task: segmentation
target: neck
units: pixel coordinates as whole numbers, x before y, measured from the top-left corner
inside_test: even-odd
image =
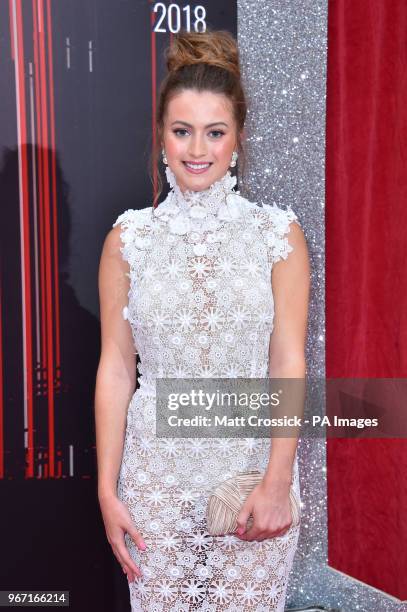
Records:
[[[173,197],[180,208],[186,212],[194,205],[198,205],[204,207],[210,211],[216,212],[221,205],[225,202],[227,196],[231,193],[235,193],[234,188],[237,182],[236,177],[232,176],[229,170],[225,173],[225,175],[213,183],[206,189],[199,191],[195,191],[188,189],[182,190],[177,183],[176,178],[171,169],[167,165],[166,172],[166,176],[173,193]]]

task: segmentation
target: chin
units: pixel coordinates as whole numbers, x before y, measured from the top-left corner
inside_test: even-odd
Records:
[[[204,190],[210,187],[216,179],[214,179],[207,177],[205,179],[200,177],[195,178],[184,181],[184,183],[186,187],[186,189],[196,191]]]
[[[227,169],[223,172],[219,173],[219,169],[215,170],[212,166],[208,172],[201,175],[191,175],[183,166],[182,178],[182,182],[187,190],[198,191],[208,189],[212,184],[218,180],[223,177]]]

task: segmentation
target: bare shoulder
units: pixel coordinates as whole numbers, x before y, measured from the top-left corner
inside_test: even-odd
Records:
[[[105,238],[100,259],[98,280],[101,314],[109,313],[109,317],[114,317],[120,320],[124,308],[127,304],[127,299],[129,287],[129,263],[124,259],[122,251],[122,242],[120,234],[120,227],[118,226],[109,230]],[[105,323],[109,324],[110,318],[106,318]]]
[[[112,281],[117,283],[121,278],[123,283],[129,271],[129,264],[123,254],[123,242],[121,236],[122,231],[120,226],[116,226],[108,231],[105,237],[100,258],[99,275],[99,281],[110,284]]]
[[[285,249],[286,257],[278,260],[272,267],[272,287],[275,313],[274,322],[274,328],[270,343],[270,365],[272,369],[282,364],[301,362],[304,358],[310,288],[310,267],[307,243],[303,230],[294,219],[289,225],[286,237],[291,248],[289,252]]]
[[[305,274],[309,275],[309,252],[306,238],[303,229],[297,221],[294,220],[290,222],[286,236],[290,250],[287,256],[275,262],[272,269],[273,277],[277,279],[290,274],[294,277]]]
[[[109,230],[105,238],[103,247],[103,251],[105,251],[107,255],[113,256],[116,255],[121,255],[120,248],[123,246],[121,237],[122,229],[120,225],[116,225],[116,226]]]
[[[276,296],[284,291],[288,291],[293,299],[297,299],[302,294],[308,293],[310,287],[311,277],[311,271],[310,260],[307,241],[303,230],[297,221],[292,221],[289,226],[289,230],[287,236],[290,251],[285,259],[280,259],[273,264],[272,269],[272,281],[273,291]],[[298,297],[294,298],[295,294]]]
[[[302,228],[298,222],[294,220],[290,222],[289,227],[289,233],[288,235],[289,243],[293,248],[293,255],[295,251],[298,257],[308,256],[308,248],[306,238],[304,232]]]
[[[127,321],[128,296],[129,288],[129,267],[122,254],[121,228],[117,226],[109,230],[105,238],[101,254],[98,279],[100,312],[103,363],[112,371],[116,372],[119,376],[129,378],[133,386],[134,380],[135,363],[134,346],[130,327]]]

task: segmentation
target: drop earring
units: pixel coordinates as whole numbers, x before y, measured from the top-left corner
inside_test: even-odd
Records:
[[[165,165],[168,165],[168,163],[165,152],[164,147],[162,150],[162,160]]]
[[[234,152],[233,150],[232,159],[230,163],[230,167],[235,167],[237,162],[238,154],[235,150]]]

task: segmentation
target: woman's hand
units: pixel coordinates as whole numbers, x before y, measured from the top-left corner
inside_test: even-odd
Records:
[[[242,540],[251,541],[255,540],[260,541],[278,536],[282,536],[290,527],[293,520],[291,511],[290,492],[291,483],[283,482],[266,483],[263,481],[256,486],[246,500],[242,507],[237,519],[237,528],[233,535]],[[247,522],[251,514],[253,518],[253,524],[247,532]]]
[[[140,533],[135,527],[127,507],[116,495],[112,494],[98,498],[105,527],[107,538],[115,556],[122,567],[123,571],[126,575],[129,582],[134,581],[136,576],[142,577],[141,571],[131,558],[126,547],[124,535],[127,532],[140,550],[146,550],[146,545]]]

